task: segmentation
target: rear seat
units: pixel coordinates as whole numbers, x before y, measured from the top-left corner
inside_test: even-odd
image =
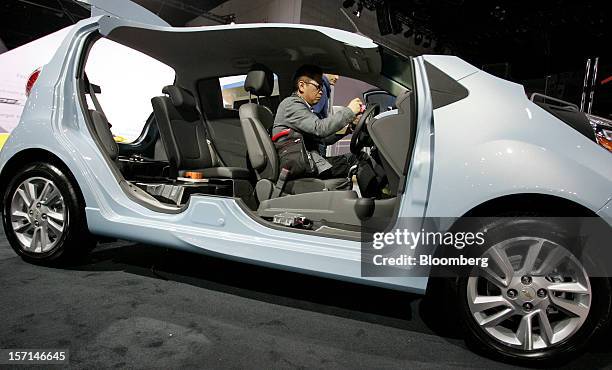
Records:
[[[246,145],[241,126],[238,110],[226,107],[223,98],[221,86],[219,79],[215,77],[198,81],[197,88],[200,100],[199,101],[202,112],[206,120],[209,138],[214,144],[214,148],[223,159],[225,165],[244,168],[248,168],[248,163],[246,157]]]
[[[93,110],[89,110],[90,116],[92,119],[96,133],[102,146],[112,161],[116,161],[119,153],[119,149],[117,144],[113,137],[108,120],[106,118],[103,113]]]
[[[248,169],[237,167],[214,167],[214,161],[208,143],[204,124],[201,120],[194,97],[186,90],[176,86],[165,86],[162,91],[166,95],[152,98],[153,111],[158,125],[162,142],[165,148],[170,165],[170,177],[183,176],[185,172],[190,171],[201,172],[205,178],[249,179],[250,175]]]

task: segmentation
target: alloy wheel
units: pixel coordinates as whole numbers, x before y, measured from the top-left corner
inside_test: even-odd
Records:
[[[469,278],[467,284],[467,298],[470,311],[479,327],[496,340],[508,346],[528,351],[544,349],[554,346],[568,339],[580,329],[589,314],[591,302],[591,285],[585,269],[575,256],[567,249],[549,240],[533,237],[519,237],[500,242],[486,251],[483,257],[488,257],[488,266],[479,268],[474,276]]]
[[[22,182],[16,189],[12,198],[10,212],[10,219],[13,231],[23,250],[30,253],[39,254],[46,253],[54,248],[65,232],[68,214],[64,199],[56,185],[51,180],[41,177],[31,177]]]

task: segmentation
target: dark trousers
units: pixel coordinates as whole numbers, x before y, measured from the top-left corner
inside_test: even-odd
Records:
[[[347,153],[342,155],[327,157],[327,161],[333,166],[317,175],[318,178],[323,179],[342,178],[348,176],[349,169],[358,162],[357,157],[351,153]]]

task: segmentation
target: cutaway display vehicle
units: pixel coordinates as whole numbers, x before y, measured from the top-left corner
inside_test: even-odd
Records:
[[[30,81],[31,89],[22,117],[0,153],[0,178],[4,228],[10,244],[23,259],[37,263],[61,263],[88,252],[99,235],[239,260],[304,273],[423,294],[433,280],[427,276],[365,277],[361,274],[362,227],[368,219],[378,219],[381,230],[392,229],[398,219],[407,218],[514,215],[528,226],[520,239],[529,252],[518,259],[507,247],[514,240],[499,240],[485,252],[492,262],[482,275],[455,279],[452,285],[467,340],[499,358],[533,361],[554,359],[583,349],[609,320],[611,291],[609,278],[589,277],[555,223],[536,219],[532,215],[581,216],[598,217],[612,225],[612,126],[609,120],[584,114],[568,103],[537,95],[528,98],[522,86],[493,76],[454,56],[406,57],[361,35],[325,27],[290,24],[236,24],[220,26],[174,28],[104,15],[77,22],[50,62]],[[306,63],[377,87],[365,93],[366,108],[350,140],[352,153],[369,152],[368,168],[355,168],[346,179],[300,178],[280,182],[278,156],[269,134],[277,104],[292,92],[292,75],[298,67]],[[104,96],[104,81],[89,80],[86,71],[89,50],[105,38],[150,56],[176,71],[175,82],[151,97],[151,114],[137,140],[116,143],[98,95]],[[230,107],[224,103],[218,78],[245,74],[244,93],[252,97]],[[364,170],[378,174],[360,182]],[[275,84],[279,95],[270,97]],[[201,179],[187,177],[196,172]]]

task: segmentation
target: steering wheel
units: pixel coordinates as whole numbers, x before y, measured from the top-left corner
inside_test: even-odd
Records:
[[[369,135],[367,131],[366,125],[371,121],[371,119],[380,113],[380,106],[377,102],[372,104],[369,104],[365,111],[362,115],[352,134],[350,145],[350,150],[352,154],[358,155],[361,151],[367,144],[369,141]]]

